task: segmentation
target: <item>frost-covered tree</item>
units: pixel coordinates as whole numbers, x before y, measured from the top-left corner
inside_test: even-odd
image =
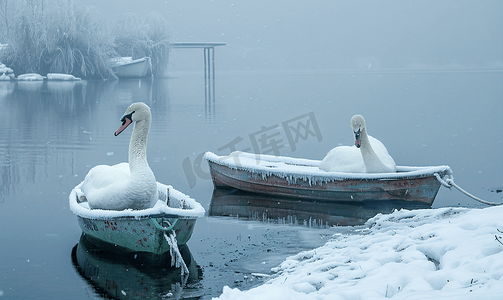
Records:
[[[141,16],[132,13],[122,14],[115,22],[112,33],[116,47],[115,49],[120,56],[129,57],[135,59],[147,56],[151,58],[153,73],[156,76],[163,76],[167,70],[169,59],[169,28],[165,19],[158,13],[152,11],[144,20]]]
[[[110,78],[115,76],[109,64],[110,58],[117,56],[107,30],[105,21],[96,10],[86,7],[76,7],[72,1],[49,1],[45,0],[15,1],[2,0],[3,25],[1,30],[8,47],[0,53],[0,61],[12,68],[16,74],[33,72],[44,74],[51,72],[71,74],[79,77],[96,78]]]
[[[149,56],[152,62],[154,75],[161,76],[165,74],[168,65],[169,55],[169,35],[167,21],[159,13],[151,13],[145,18],[132,14],[125,14],[118,18],[112,32],[108,30],[106,21],[96,9],[83,6],[77,7],[72,0],[30,0],[20,1],[0,0],[0,43],[5,43],[9,46],[0,53],[0,61],[13,69],[16,74],[35,72],[44,75],[48,73],[63,73],[85,78],[116,78],[112,68],[111,59],[118,56],[131,56],[135,58]]]

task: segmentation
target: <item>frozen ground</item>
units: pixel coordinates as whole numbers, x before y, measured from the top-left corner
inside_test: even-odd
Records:
[[[481,209],[449,208],[418,210],[400,210],[388,215],[378,215],[368,221],[359,234],[351,235],[336,234],[324,246],[289,257],[279,266],[272,269],[276,274],[266,283],[245,292],[225,286],[219,299],[329,299],[333,300],[344,299],[503,299],[503,206]]]

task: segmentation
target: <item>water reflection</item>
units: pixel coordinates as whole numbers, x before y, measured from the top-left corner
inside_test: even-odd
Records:
[[[29,83],[19,87],[18,82],[0,82],[0,222],[5,229],[0,235],[0,244],[5,258],[0,267],[9,272],[0,284],[7,298],[28,299],[40,294],[44,298],[86,298],[81,279],[67,262],[71,247],[77,242],[81,232],[73,214],[68,209],[68,192],[82,180],[91,167],[100,164],[114,164],[127,160],[129,135],[113,137],[125,108],[133,101],[143,101],[151,105],[153,117],[148,149],[151,167],[160,182],[168,183],[190,195],[208,209],[213,189],[211,181],[197,176],[197,184],[192,188],[187,183],[182,163],[188,156],[195,171],[194,158],[206,151],[215,151],[238,137],[244,138],[237,150],[250,146],[248,136],[267,126],[313,112],[324,136],[321,142],[311,138],[297,145],[294,153],[284,136],[281,155],[319,160],[338,143],[349,144],[348,121],[352,114],[361,113],[374,121],[373,131],[385,144],[399,165],[450,165],[460,186],[485,200],[497,202],[502,193],[486,191],[482,188],[501,188],[502,156],[493,154],[502,152],[501,136],[486,128],[503,128],[501,71],[496,74],[414,74],[302,75],[223,75],[218,78],[218,106],[210,112],[216,115],[216,122],[206,122],[205,115],[203,77],[190,75],[164,79],[113,81],[83,81],[72,84],[44,83],[35,91]],[[320,207],[321,203],[309,203],[305,208],[284,199],[270,201],[269,206],[282,200],[286,207],[284,215],[272,215],[279,210],[256,205],[253,196],[249,202],[236,199],[236,206],[226,205],[214,197],[211,209],[213,215],[234,216],[203,218],[188,244],[199,262],[205,269],[204,277],[199,283],[209,298],[219,296],[223,286],[250,288],[256,283],[235,282],[237,275],[241,280],[252,272],[265,273],[291,255],[322,245],[324,241],[309,228],[301,226],[250,226],[234,219],[236,215],[274,222],[309,224],[309,220],[323,220],[323,224],[360,223],[380,211],[362,207],[349,209],[326,207],[325,211],[313,212],[309,206]],[[433,206],[474,206],[474,201],[453,190],[441,189]],[[26,278],[35,278],[34,284],[26,285]],[[252,239],[236,239],[250,234]],[[313,230],[319,234],[332,231]],[[489,148],[486,143],[495,140]]]
[[[0,103],[4,102],[2,100],[4,99],[11,94],[14,90],[16,86],[16,82],[10,81],[0,81]]]
[[[169,256],[160,261],[150,259],[149,257],[138,254],[122,255],[104,250],[90,242],[82,235],[79,242],[72,250],[71,256],[73,264],[78,273],[90,284],[99,295],[105,298],[124,299],[161,299],[165,298],[176,299],[198,299],[203,295],[194,288],[202,277],[202,271],[196,263],[189,249],[185,244],[180,251],[189,270],[188,278],[181,276],[180,269],[171,268]]]
[[[136,80],[106,81],[74,81],[0,82],[0,102],[2,106],[0,113],[0,155],[1,163],[0,204],[8,196],[21,191],[23,186],[27,184],[46,183],[54,181],[54,175],[61,177],[76,176],[76,163],[80,150],[88,150],[104,143],[96,143],[100,136],[111,137],[121,114],[128,105],[136,100],[146,102],[154,108],[156,116],[161,118],[168,113],[169,102],[166,82],[162,80],[155,82],[151,79]],[[121,142],[111,139],[112,144]]]
[[[396,207],[410,209],[428,208],[429,206],[422,204],[413,204],[409,203],[392,201],[384,202],[367,202],[359,204],[347,203],[336,203],[300,200],[287,198],[272,197],[265,195],[250,193],[234,189],[230,190],[222,189],[214,189],[210,205],[209,212],[209,216],[219,216],[232,217],[263,222],[324,228],[334,226],[351,226],[362,225],[369,219],[380,213],[391,213]]]

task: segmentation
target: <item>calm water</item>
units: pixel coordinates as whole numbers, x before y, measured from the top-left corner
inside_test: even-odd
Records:
[[[204,80],[201,74],[182,74],[167,79],[141,80],[62,82],[0,82],[0,299],[78,299],[101,298],[106,293],[126,298],[145,293],[143,283],[156,287],[155,293],[165,295],[172,289],[175,297],[217,296],[225,285],[248,288],[262,281],[250,273],[267,273],[287,256],[323,244],[332,233],[351,229],[342,227],[328,228],[313,216],[312,223],[303,222],[294,212],[286,216],[251,214],[252,221],[217,216],[222,214],[208,174],[208,169],[200,157],[206,150],[225,155],[234,149],[315,159],[320,159],[334,146],[353,143],[349,120],[356,112],[365,116],[369,133],[381,140],[399,165],[450,165],[458,184],[474,194],[489,201],[503,202],[503,195],[494,191],[502,188],[503,146],[503,89],[501,72],[467,72],[463,73],[421,73],[261,74],[217,74],[215,99],[204,99]],[[148,159],[158,181],[171,185],[201,202],[212,215],[198,221],[187,251],[193,258],[195,271],[184,290],[176,287],[178,272],[161,268],[145,268],[128,261],[109,256],[79,241],[81,233],[75,216],[68,208],[68,194],[75,185],[81,182],[90,168],[98,164],[115,164],[127,160],[130,129],[115,138],[112,133],[121,125],[119,120],[129,103],[142,100],[152,108],[153,118],[148,147]],[[433,207],[452,206],[484,207],[456,191],[441,188]],[[118,275],[113,282],[89,282],[84,273],[75,268],[77,258],[89,264],[81,267],[88,272],[111,272]],[[356,211],[340,213],[344,216],[336,220],[362,220],[377,212]],[[121,292],[126,287],[130,289],[125,297]]]

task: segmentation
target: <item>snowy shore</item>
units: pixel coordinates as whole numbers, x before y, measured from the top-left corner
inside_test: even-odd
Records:
[[[288,258],[279,266],[272,269],[276,274],[267,283],[246,291],[224,287],[223,294],[217,299],[332,299],[438,299],[503,299],[503,225],[503,206],[480,209],[454,208],[445,208],[418,210],[400,210],[388,215],[379,215],[367,221],[360,234],[352,235],[335,234],[332,239],[323,246],[313,250],[303,252]]]

